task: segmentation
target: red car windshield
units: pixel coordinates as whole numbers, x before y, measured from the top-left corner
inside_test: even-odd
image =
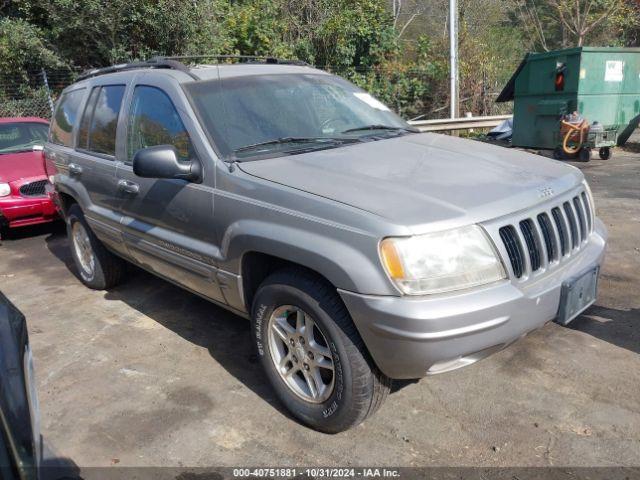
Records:
[[[3,154],[34,150],[34,146],[39,145],[43,146],[47,139],[48,133],[48,125],[43,123],[27,122],[22,122],[18,123],[14,123],[0,124],[0,155]]]

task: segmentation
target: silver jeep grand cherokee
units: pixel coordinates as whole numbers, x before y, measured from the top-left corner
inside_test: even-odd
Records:
[[[164,58],[92,71],[64,91],[57,105],[46,150],[47,168],[54,182],[57,202],[66,219],[71,248],[80,278],[89,288],[108,289],[123,280],[127,260],[251,320],[254,339],[265,373],[282,402],[299,420],[323,432],[338,432],[359,424],[380,406],[393,380],[415,378],[463,367],[505,347],[552,319],[565,325],[594,302],[606,237],[605,227],[594,215],[593,197],[579,169],[523,152],[437,134],[420,134],[371,95],[340,78],[309,67],[270,59],[232,64],[187,66],[174,60]]]

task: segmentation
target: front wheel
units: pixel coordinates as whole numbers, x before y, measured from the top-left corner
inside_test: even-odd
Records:
[[[557,160],[563,160],[565,157],[564,150],[561,148],[563,147],[556,147],[553,151],[553,158]]]
[[[262,365],[279,399],[296,418],[315,429],[328,433],[336,433],[358,425],[379,408],[388,393],[391,381],[378,370],[371,359],[347,311],[333,287],[322,279],[304,270],[284,269],[269,276],[259,288],[253,303],[252,318],[254,338]]]
[[[82,282],[89,288],[100,290],[111,288],[121,282],[124,276],[126,265],[124,261],[106,249],[90,228],[79,205],[75,204],[70,207],[66,216],[67,228],[67,236],[70,242],[72,256]]]
[[[581,162],[588,162],[591,160],[592,154],[591,149],[586,147],[582,147],[584,148],[581,148],[578,154],[578,157]]]

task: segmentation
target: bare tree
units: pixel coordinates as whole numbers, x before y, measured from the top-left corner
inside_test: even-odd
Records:
[[[539,9],[536,4],[536,0],[515,0],[513,3],[514,9],[520,20],[524,32],[529,38],[532,45],[538,45],[545,51],[549,51],[545,28],[539,14]]]
[[[422,2],[415,0],[392,0],[392,11],[394,27],[398,33],[397,35],[399,39],[403,36],[407,29],[419,16],[424,14],[424,5]]]
[[[609,17],[623,8],[624,4],[624,0],[548,0],[551,5],[556,10],[563,25],[576,39],[577,46],[582,46],[587,35],[596,27],[601,24]]]

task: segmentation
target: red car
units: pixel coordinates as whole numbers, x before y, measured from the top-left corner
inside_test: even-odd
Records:
[[[57,218],[57,211],[45,188],[49,182],[45,172],[43,158],[43,146],[47,139],[49,125],[46,120],[34,117],[17,117],[13,118],[0,118],[0,229],[19,227],[52,221]]]

